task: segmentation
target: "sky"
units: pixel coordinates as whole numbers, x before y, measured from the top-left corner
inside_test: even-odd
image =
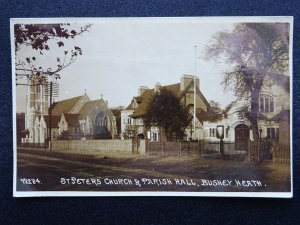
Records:
[[[162,86],[181,82],[180,78],[185,74],[194,75],[195,71],[200,80],[200,89],[208,101],[213,100],[219,102],[223,108],[235,99],[231,92],[224,93],[224,88],[220,83],[223,77],[224,71],[229,70],[229,65],[203,60],[203,49],[209,42],[214,34],[218,32],[232,29],[235,23],[219,20],[212,22],[198,18],[163,19],[159,18],[140,19],[136,18],[129,19],[111,18],[113,19],[84,20],[68,21],[75,30],[89,22],[93,23],[89,31],[71,40],[64,40],[65,45],[63,49],[57,47],[55,42],[48,42],[51,50],[41,55],[36,51],[24,46],[17,52],[16,60],[34,56],[38,57],[37,64],[46,67],[53,67],[56,63],[56,57],[63,57],[63,51],[72,49],[74,45],[81,47],[83,54],[73,64],[61,71],[61,80],[59,80],[59,97],[54,99],[57,101],[81,95],[85,93],[93,100],[102,98],[108,101],[109,107],[128,106],[133,96],[137,96],[139,86],[146,86],[152,89],[158,81]],[[17,112],[25,112],[26,87],[16,86],[16,98]]]

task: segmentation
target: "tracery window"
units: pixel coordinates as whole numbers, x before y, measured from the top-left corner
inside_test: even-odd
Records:
[[[259,100],[260,113],[261,112],[274,112],[274,98],[272,96],[265,94],[261,94]]]

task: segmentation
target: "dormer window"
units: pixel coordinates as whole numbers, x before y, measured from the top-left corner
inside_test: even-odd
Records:
[[[138,105],[136,99],[133,99],[132,106],[134,108],[136,108]]]
[[[265,94],[261,94],[259,100],[260,113],[261,112],[265,113],[270,112],[274,112],[274,98],[272,96]]]

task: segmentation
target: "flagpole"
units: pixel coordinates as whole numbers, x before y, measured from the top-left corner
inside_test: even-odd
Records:
[[[195,69],[194,84],[194,111],[193,122],[194,136],[195,141],[196,139],[196,85],[197,69],[197,46],[193,46],[195,47]]]

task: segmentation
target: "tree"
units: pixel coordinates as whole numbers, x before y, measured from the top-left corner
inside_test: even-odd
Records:
[[[205,60],[214,59],[219,62],[222,61],[226,64],[232,65],[232,69],[226,72],[224,78],[223,83],[225,90],[233,90],[239,100],[246,99],[250,103],[240,108],[240,115],[248,119],[252,126],[254,140],[258,140],[259,136],[258,132],[259,104],[259,93],[265,80],[267,75],[272,76],[272,73],[277,72],[283,73],[288,69],[289,63],[289,23],[244,23],[235,25],[233,32],[220,32],[214,35],[211,41],[205,48]]]
[[[123,138],[126,139],[130,139],[136,137],[137,133],[137,126],[135,125],[127,124],[124,131],[122,133]]]
[[[159,127],[163,138],[165,134],[166,139],[171,140],[174,136],[177,138],[182,139],[184,135],[184,131],[191,121],[192,117],[189,113],[187,108],[183,107],[180,103],[180,100],[170,91],[165,88],[161,88],[161,89],[157,91],[153,97],[148,105],[144,119],[144,123],[146,128],[150,128],[151,126],[155,126]]]
[[[218,114],[222,113],[222,111],[221,107],[219,103],[213,100],[209,101],[209,103],[211,107],[215,113],[220,113]]]
[[[50,46],[54,47],[53,44],[57,45],[59,48],[63,48],[65,45],[64,41],[68,39],[72,39],[90,30],[91,24],[86,25],[82,27],[77,31],[74,29],[70,29],[71,24],[15,24],[14,27],[15,54],[16,60],[15,71],[16,69],[16,85],[29,85],[29,81],[35,80],[36,85],[45,83],[49,77],[53,78],[55,80],[60,79],[60,72],[65,68],[74,63],[79,55],[82,55],[82,49],[76,45],[71,51],[64,50],[61,57],[56,57],[57,65],[50,67],[44,68],[40,65],[37,65],[38,58],[33,52],[30,57],[22,58],[18,58],[18,52],[23,48],[31,48],[41,56],[45,54],[45,52],[50,51]]]

